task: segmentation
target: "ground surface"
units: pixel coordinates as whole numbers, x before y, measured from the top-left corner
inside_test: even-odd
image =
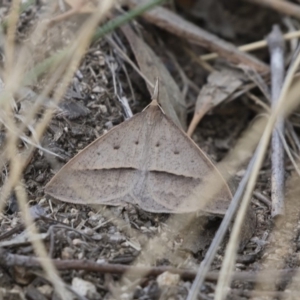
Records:
[[[52,200],[44,194],[44,187],[57,171],[77,153],[114,126],[125,120],[124,107],[118,99],[124,96],[134,114],[139,112],[150,102],[151,96],[143,79],[123,58],[110,41],[104,38],[90,46],[72,80],[67,92],[56,111],[43,136],[41,146],[49,151],[36,150],[25,169],[23,182],[30,201],[32,215],[36,217],[36,225],[44,241],[50,257],[63,260],[88,260],[100,263],[153,266],[171,266],[196,270],[203,258],[220,221],[219,217],[209,216],[208,224],[198,217],[181,231],[180,223],[187,216],[178,216],[175,225],[169,215],[144,212],[137,207],[92,207],[85,205],[74,205]],[[258,271],[271,266],[279,269],[299,267],[298,221],[295,215],[294,222],[284,221],[275,229],[270,214],[270,155],[267,156],[257,182],[251,206],[256,216],[255,229],[252,239],[244,241],[245,246],[236,263],[235,271]],[[60,271],[60,275],[66,284],[76,290],[78,299],[186,299],[193,281],[169,275],[166,279],[162,277],[146,277],[125,275],[94,272],[86,270],[67,268]],[[8,254],[28,256],[35,255],[32,246],[26,239],[26,234],[14,194],[12,194],[0,220],[0,249],[4,251],[0,256],[0,286],[4,299],[55,299],[51,285],[40,269],[26,266],[5,267],[4,261]],[[177,13],[205,29],[237,45],[263,39],[270,31],[273,24],[278,23],[285,29],[281,14],[246,2],[232,1],[215,1],[220,8],[224,24],[220,25],[214,18],[216,12],[208,11],[204,16],[195,16],[185,1],[177,1]],[[207,80],[209,73],[195,61],[186,49],[198,56],[207,51],[156,27],[141,18],[139,28],[145,40],[170,73],[179,89],[184,92],[188,124],[191,120],[198,93]],[[201,121],[192,137],[202,150],[215,162],[220,162],[236,144],[240,137],[263,110],[244,93],[229,103],[225,103],[210,111]],[[57,24],[47,31],[44,41],[36,46],[37,56],[53,52],[67,42],[74,34],[78,18],[73,19]],[[40,3],[31,5],[21,14],[16,39],[19,43],[26,41],[32,25],[42,15],[44,6]],[[244,281],[234,281],[228,299],[249,299],[255,284]],[[256,299],[270,299],[274,291],[283,291],[289,285],[289,279],[284,282],[278,280],[276,287],[265,285],[257,287]],[[122,31],[118,29],[110,37],[119,45],[132,61],[136,62],[131,48]],[[212,299],[216,286],[214,281],[207,281],[200,291],[199,299]],[[19,116],[33,105],[34,98],[24,98],[25,91],[17,100]],[[220,270],[225,249],[224,243],[219,249],[211,270]],[[39,82],[28,87],[30,91],[38,94],[46,84],[42,78]],[[237,184],[241,179],[247,163],[234,173]],[[268,50],[264,49],[257,52],[259,58],[268,63]],[[291,163],[286,160],[286,178],[291,176]],[[268,105],[257,87],[251,91]],[[0,8],[4,18],[9,6],[8,2]],[[20,151],[26,148],[20,140]],[[6,175],[7,169],[3,173],[3,182]],[[294,20],[295,28],[300,24]],[[295,186],[295,180],[290,185]]]

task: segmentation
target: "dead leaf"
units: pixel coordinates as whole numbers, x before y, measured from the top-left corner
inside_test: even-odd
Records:
[[[122,30],[130,44],[140,68],[143,73],[151,82],[155,82],[156,78],[159,77],[160,85],[160,104],[167,115],[173,120],[175,124],[184,129],[186,129],[186,104],[178,87],[174,80],[162,62],[148,45],[134,33],[132,29],[127,25],[122,27]],[[151,94],[154,88],[148,85],[147,85]]]
[[[196,104],[194,115],[187,132],[188,136],[191,136],[198,124],[207,112],[211,109],[227,99],[231,95],[240,87],[242,86],[243,82],[237,72],[235,72],[229,69],[224,69],[221,71],[215,71],[210,74],[208,78],[208,82],[203,86],[197,99]]]

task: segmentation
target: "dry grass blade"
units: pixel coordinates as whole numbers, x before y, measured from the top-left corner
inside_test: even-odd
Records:
[[[228,274],[229,269],[232,272],[236,256],[238,241],[241,225],[242,224],[250,201],[251,195],[255,185],[258,174],[264,158],[265,153],[269,143],[270,138],[273,128],[278,116],[284,112],[284,115],[288,114],[299,102],[298,89],[293,89],[289,91],[294,75],[300,63],[300,53],[291,66],[285,79],[277,105],[269,119],[260,142],[256,161],[251,175],[239,210],[232,230],[229,242],[227,246],[224,260],[221,271],[221,278],[219,281],[217,286],[216,299],[223,299],[227,294],[231,278]]]
[[[223,220],[204,258],[197,271],[197,275],[189,292],[188,300],[192,300],[196,299],[202,284],[218,249],[229,227],[229,225],[237,209],[253,167],[256,155],[256,153],[248,165],[247,170],[242,179],[227,210]],[[233,174],[235,173],[241,163],[247,161],[252,153],[253,148],[256,146],[261,135],[261,128],[263,128],[265,123],[264,119],[258,121],[249,130],[236,146],[236,149],[226,158],[219,165],[220,170],[229,169],[228,171]],[[248,155],[245,155],[245,150],[248,150]],[[231,169],[227,167],[231,165]],[[229,178],[224,177],[228,181]]]
[[[7,97],[2,97],[7,118],[5,120],[12,130],[8,133],[7,142],[7,148],[10,150],[6,152],[10,161],[10,174],[1,191],[1,205],[3,206],[5,200],[12,189],[17,186],[21,178],[22,171],[26,161],[16,153],[16,145],[18,137],[16,125],[14,122],[10,106],[7,100]],[[75,49],[73,58],[64,77],[64,81],[57,93],[57,99],[61,99],[65,89],[73,73],[73,67],[80,62],[79,61],[85,50],[92,35],[94,28],[97,26],[99,19],[110,9],[112,2],[107,0],[102,3],[99,9],[100,13],[94,15],[78,37],[78,41],[75,42]],[[63,299],[70,299],[69,293],[65,290],[64,285],[51,262],[47,257],[47,252],[42,242],[33,238],[33,247],[37,255],[41,258],[43,258],[42,265],[46,274],[51,281],[57,292],[61,297]],[[19,185],[15,190],[19,205],[23,213],[25,223],[28,229],[29,234],[33,236],[37,234],[37,230],[34,225],[26,203],[27,203],[27,198],[23,187]],[[45,116],[35,129],[37,138],[40,138],[51,117],[52,111],[48,110],[45,114]],[[12,88],[16,89],[14,76],[8,76],[6,79],[7,88]],[[61,75],[60,71],[54,75],[54,82],[57,82],[58,79],[57,74]],[[20,70],[17,65],[16,69]]]
[[[249,52],[261,49],[267,47],[268,45],[266,40],[262,40],[260,41],[259,41],[244,45],[238,47],[239,50],[245,52]],[[290,32],[288,33],[283,35],[283,38],[286,40],[290,40],[295,39],[300,37],[300,32],[299,30],[297,31]],[[219,56],[218,55],[217,53],[209,53],[211,54],[207,54],[200,56],[201,60],[206,61],[215,59]]]
[[[14,43],[15,34],[17,23],[19,16],[19,11],[21,3],[21,1],[16,1],[16,0],[12,2],[12,4],[11,11],[8,20],[8,24],[7,41],[5,47],[6,65],[5,63],[6,73],[5,71],[6,76],[10,76],[13,67],[14,53],[15,50]]]

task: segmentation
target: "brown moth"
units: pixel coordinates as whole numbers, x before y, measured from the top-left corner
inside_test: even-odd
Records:
[[[115,127],[89,145],[66,164],[52,179],[45,188],[45,192],[53,197],[62,201],[78,204],[124,205],[130,203],[138,206],[145,211],[160,213],[180,213],[196,211],[200,208],[204,211],[217,214],[224,214],[232,198],[230,190],[219,172],[208,158],[192,140],[165,115],[155,99],[142,112],[137,114],[130,119]],[[208,189],[203,188],[203,194],[199,193],[199,186],[207,186],[206,182],[210,178],[219,181],[218,191],[214,195],[213,200],[203,208],[202,202]]]

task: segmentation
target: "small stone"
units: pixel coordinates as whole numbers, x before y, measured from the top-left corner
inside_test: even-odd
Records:
[[[174,286],[178,284],[180,280],[180,275],[171,273],[167,271],[157,277],[157,282],[159,286],[159,287],[166,286]]]
[[[36,288],[40,291],[40,292],[48,298],[50,298],[53,292],[53,288],[49,285],[43,285],[39,287]]]
[[[77,215],[78,213],[78,209],[72,208],[71,211],[70,211],[72,215]]]
[[[98,241],[102,240],[106,235],[101,234],[97,233],[92,235],[93,240]]]
[[[46,174],[44,173],[42,173],[38,175],[35,180],[37,181],[35,182],[42,183],[44,182],[46,178]]]
[[[77,246],[82,244],[84,242],[82,240],[78,239],[74,239],[72,242],[74,246]]]
[[[113,123],[110,121],[109,121],[105,123],[105,126],[108,130],[112,128],[113,127]]]
[[[69,225],[69,223],[70,223],[68,218],[65,218],[63,221],[63,223]]]
[[[86,297],[90,299],[99,299],[100,295],[97,293],[95,285],[90,282],[77,277],[74,277],[72,281],[72,288],[80,295],[84,297]]]
[[[93,88],[92,91],[92,92],[97,93],[101,93],[105,91],[104,88],[100,87],[101,86],[97,86]]]
[[[98,258],[100,259],[97,259],[96,263],[98,264],[102,264],[106,263],[106,260],[102,258]]]
[[[45,216],[46,213],[44,208],[37,204],[30,207],[30,213],[33,219],[36,219],[42,217],[40,216]]]
[[[46,198],[42,198],[38,203],[40,206],[45,207],[43,206],[48,206],[48,202]]]
[[[104,105],[99,105],[99,107],[102,113],[105,114],[108,112],[107,107]]]
[[[75,253],[74,249],[73,249],[69,247],[65,247],[65,249],[64,247],[61,253],[61,258],[64,259],[73,259],[74,251]]]
[[[95,231],[90,228],[85,228],[84,231],[85,234],[89,236],[93,236],[94,232]]]

